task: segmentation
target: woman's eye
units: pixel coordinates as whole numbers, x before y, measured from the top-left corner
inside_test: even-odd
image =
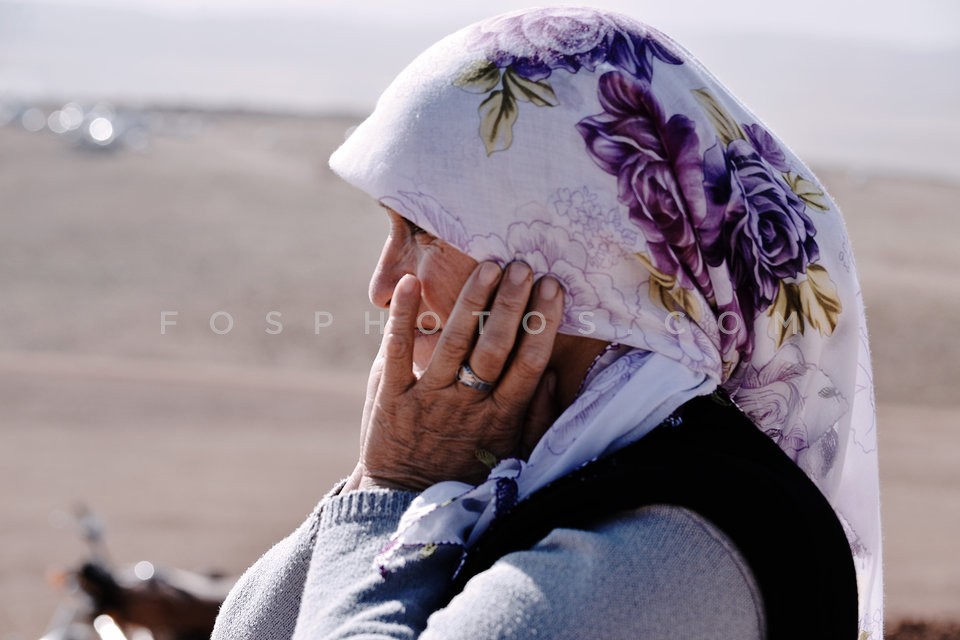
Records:
[[[410,235],[414,236],[422,234],[429,234],[426,230],[410,221],[406,220],[409,229]]]

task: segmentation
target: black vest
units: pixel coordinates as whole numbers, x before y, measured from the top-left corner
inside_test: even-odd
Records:
[[[812,481],[722,393],[691,399],[646,437],[609,456],[586,464],[534,493],[498,519],[469,551],[453,586],[457,594],[469,578],[488,568],[504,554],[530,548],[555,528],[588,528],[594,523],[617,512],[654,504],[680,505],[708,519],[732,540],[751,568],[764,600],[768,639],[856,640],[858,633],[858,607],[856,577],[850,546],[835,512]]]

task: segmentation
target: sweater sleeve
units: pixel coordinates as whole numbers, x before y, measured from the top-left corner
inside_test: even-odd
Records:
[[[625,638],[670,637],[750,640],[763,637],[764,622],[761,596],[747,565],[723,533],[703,518],[682,508],[659,505],[621,513],[586,530],[556,529],[532,548],[507,555],[468,582],[463,591],[447,604],[443,596],[458,556],[446,547],[383,578],[374,566],[373,559],[386,542],[415,493],[368,490],[331,497],[322,510],[294,639],[346,638],[434,640],[512,638]]]
[[[212,635],[210,640],[291,640],[300,605],[300,598],[308,571],[318,524],[318,515],[327,501],[341,490],[346,480],[341,480],[319,503],[303,523],[293,532],[266,552],[239,578],[221,606]]]

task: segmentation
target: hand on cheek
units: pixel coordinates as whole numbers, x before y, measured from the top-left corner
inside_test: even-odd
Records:
[[[525,454],[553,420],[553,373],[544,375],[562,316],[564,294],[557,283],[546,278],[534,285],[531,270],[521,263],[512,263],[504,274],[493,262],[479,265],[466,282],[447,321],[428,367],[418,379],[413,372],[413,358],[421,285],[413,275],[406,275],[397,283],[390,306],[390,316],[379,356],[372,370],[362,424],[360,461],[345,490],[377,486],[418,490],[444,480],[457,480],[475,484],[486,478],[488,468],[479,460],[490,454],[497,459]],[[480,380],[492,382],[490,389],[481,383],[468,386],[457,379],[462,364],[466,362]]]

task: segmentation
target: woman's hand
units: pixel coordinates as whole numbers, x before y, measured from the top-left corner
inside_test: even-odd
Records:
[[[381,348],[371,372],[362,423],[360,460],[344,490],[375,487],[422,489],[443,480],[457,480],[475,484],[483,481],[489,470],[480,459],[491,454],[497,459],[527,454],[555,417],[553,398],[555,374],[546,371],[563,310],[562,290],[556,281],[547,276],[534,285],[531,270],[524,263],[511,263],[503,275],[495,263],[482,263],[467,280],[448,319],[430,363],[419,379],[413,374],[413,350],[420,299],[420,284],[413,275],[405,275],[397,284],[390,305],[390,316]],[[494,382],[491,390],[474,389],[458,381],[458,371],[464,362],[482,379]]]

